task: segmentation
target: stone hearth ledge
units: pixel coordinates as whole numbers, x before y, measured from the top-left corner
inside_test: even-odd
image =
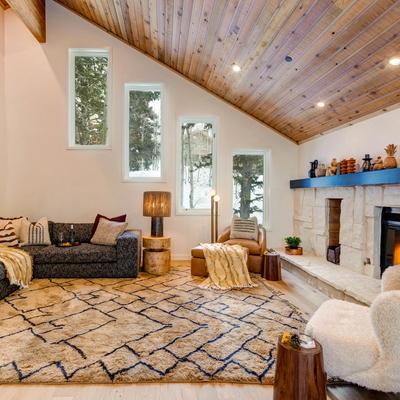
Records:
[[[311,285],[330,297],[356,302],[369,306],[381,291],[381,281],[377,279],[352,271],[347,268],[329,262],[325,259],[321,257],[312,255],[294,256],[287,255],[283,250],[278,250],[282,261],[282,267],[299,276],[304,279]],[[300,270],[304,273],[299,273]]]

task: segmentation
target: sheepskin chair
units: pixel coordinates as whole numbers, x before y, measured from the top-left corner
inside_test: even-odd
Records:
[[[363,306],[340,300],[329,300],[323,303],[310,320],[306,328],[306,333],[320,342],[323,348],[325,367],[328,375],[371,389],[387,392],[400,392],[400,266],[395,266],[387,269],[384,273],[382,279],[382,293],[378,295],[370,307]]]

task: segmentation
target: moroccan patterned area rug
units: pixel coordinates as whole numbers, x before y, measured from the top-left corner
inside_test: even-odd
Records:
[[[254,276],[257,288],[218,292],[200,287],[201,278],[192,278],[189,267],[175,267],[168,275],[158,276],[141,273],[139,279],[50,279],[34,280],[29,288],[17,291],[0,302],[0,383],[117,383],[162,381],[169,382],[194,382],[273,383],[276,343],[278,334],[285,330],[303,329],[305,320],[301,312],[279,292],[269,287],[265,280]]]

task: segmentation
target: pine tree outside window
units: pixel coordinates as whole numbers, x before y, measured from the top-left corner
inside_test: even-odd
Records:
[[[110,137],[109,133],[110,113],[109,101],[111,76],[109,51],[106,49],[70,49],[69,56],[69,148],[78,149],[99,149],[110,148]]]
[[[216,135],[216,120],[213,118],[181,118],[179,122],[179,150],[180,159],[179,168],[178,193],[178,213],[183,214],[209,214],[210,210],[210,194],[211,189],[216,187],[216,161],[215,157]]]
[[[124,181],[161,181],[163,178],[163,139],[162,128],[163,88],[161,84],[129,84],[125,84],[125,134],[124,147],[125,151],[124,160]]]
[[[267,176],[268,152],[261,150],[244,150],[234,152],[233,157],[233,213],[243,218],[257,217],[258,223],[268,225],[269,220],[268,213],[269,204],[268,199],[269,189]]]

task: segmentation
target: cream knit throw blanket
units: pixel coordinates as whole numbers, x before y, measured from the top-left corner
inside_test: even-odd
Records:
[[[21,249],[13,248],[2,245],[0,245],[0,262],[4,263],[7,278],[8,278],[11,284],[19,285],[21,287],[27,287],[32,279],[32,260],[29,254]]]
[[[219,243],[209,244],[205,243],[200,245],[203,247],[209,276],[202,284],[203,286],[217,289],[226,290],[234,288],[239,288],[256,287],[257,285],[253,283],[250,277],[247,266],[247,249],[246,249],[239,245],[227,245]]]

